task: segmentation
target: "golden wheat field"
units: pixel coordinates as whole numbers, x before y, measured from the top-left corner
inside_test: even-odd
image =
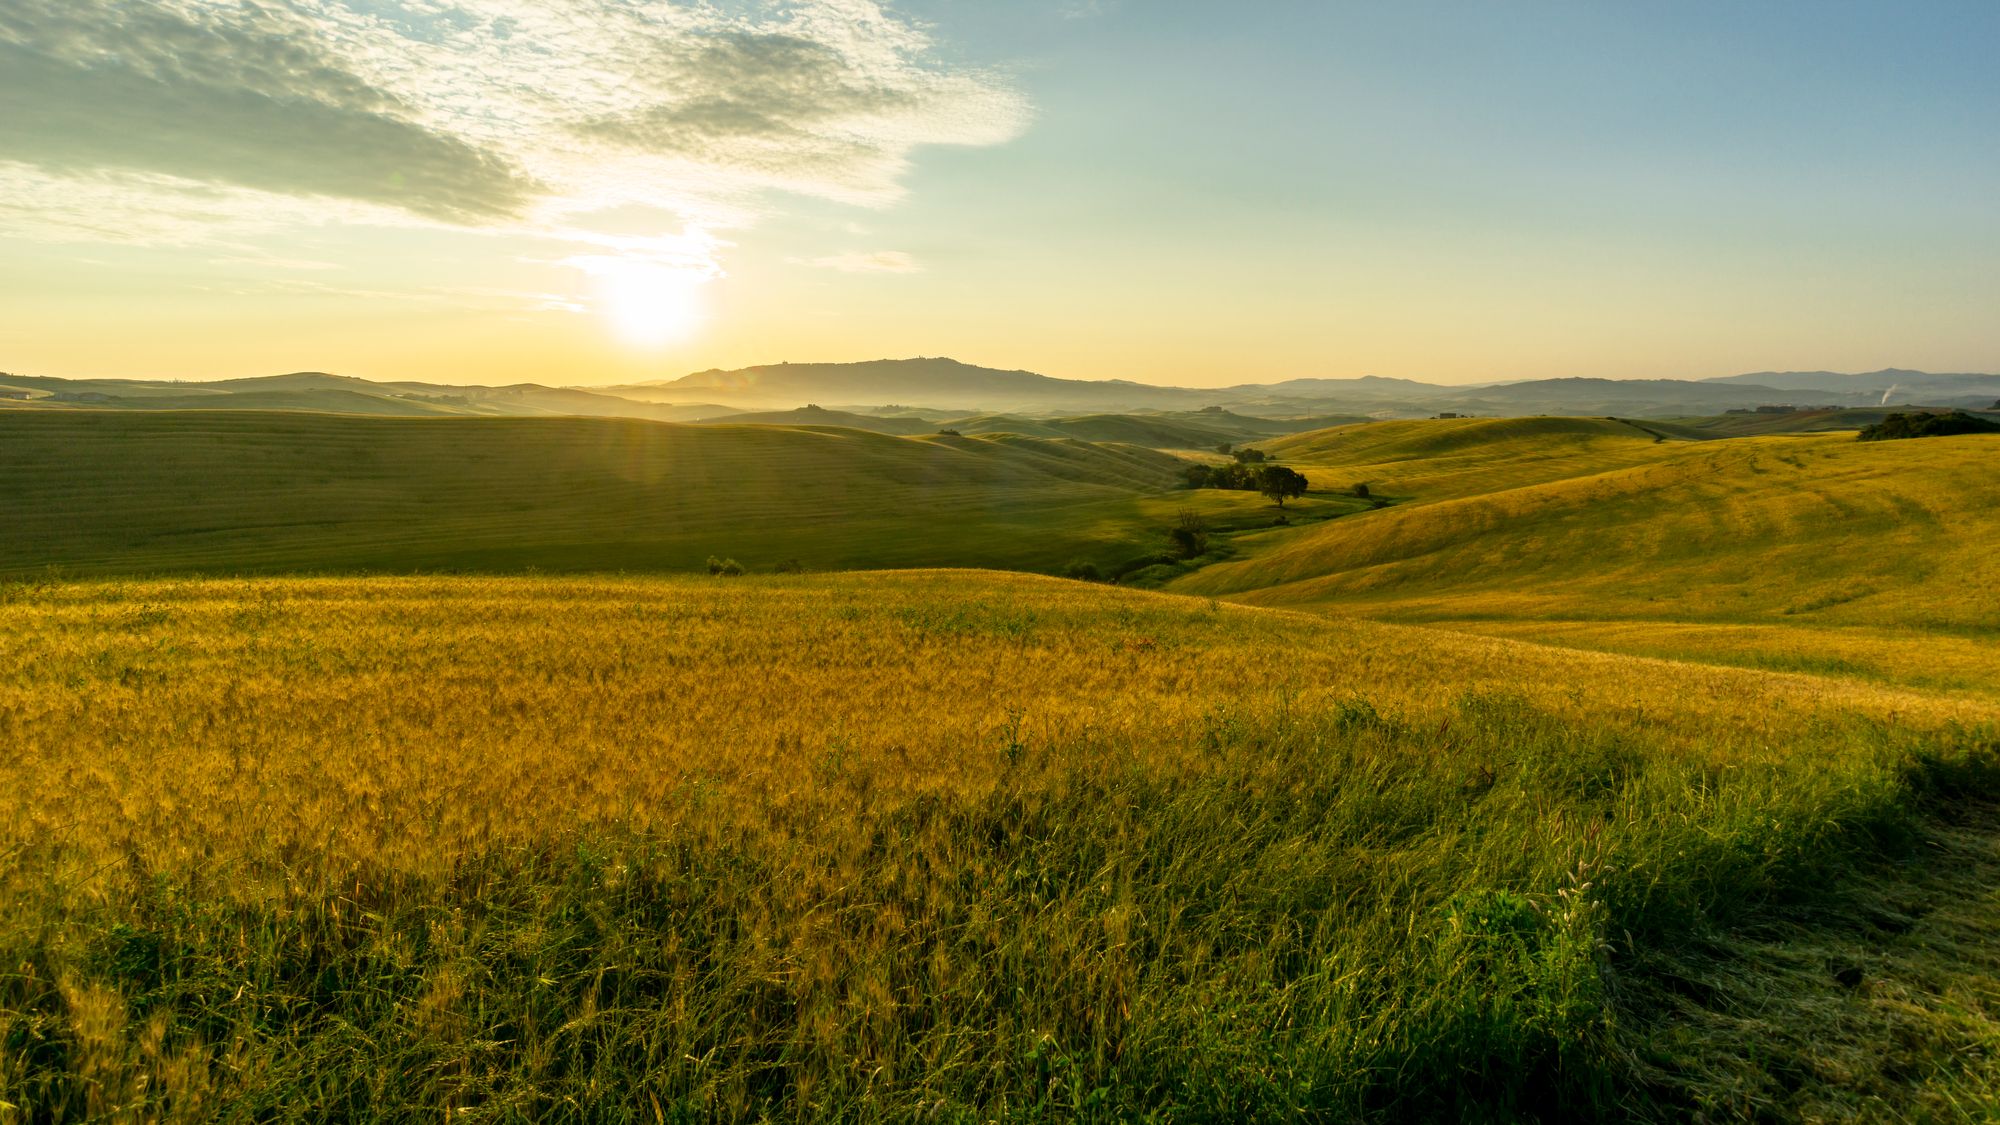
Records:
[[[1672,663],[1007,573],[920,571],[736,578],[426,578],[190,580],[14,584],[0,603],[0,896],[0,1101],[28,1120],[293,1120],[448,1113],[453,1121],[800,1119],[1090,1120],[1460,1116],[1473,1110],[1641,1114],[1774,1108],[1847,1116],[1886,1096],[1919,1098],[1954,1120],[1996,1102],[1995,1075],[1950,1053],[2000,1046],[2000,1020],[1955,983],[1885,986],[1857,1026],[1913,1044],[1847,1082],[1794,1084],[1734,1066],[1735,1016],[1689,1016],[1666,983],[1691,974],[1725,997],[1740,966],[1684,960],[1731,926],[1815,902],[1907,829],[1909,801],[1982,762],[1996,710],[1976,700],[1826,678]],[[1787,1065],[1830,1067],[1817,1047]]]
[[[644,823],[671,793],[704,786],[762,803],[801,799],[823,788],[820,772],[838,764],[880,800],[989,787],[1005,744],[1072,747],[1078,755],[1169,754],[1222,712],[1321,711],[1352,697],[1397,714],[1440,715],[1459,694],[1504,690],[1563,717],[1675,736],[1685,753],[1727,757],[1781,753],[1783,741],[1834,713],[1870,715],[1927,730],[1988,715],[1976,704],[1923,694],[1543,648],[1414,628],[1310,616],[1016,575],[900,571],[841,578],[677,579],[415,579],[134,582],[17,589],[0,615],[0,734],[12,748],[0,808],[11,844],[57,836],[89,845],[89,862],[130,846],[162,865],[283,846],[417,870],[447,865],[466,848],[599,822]]]

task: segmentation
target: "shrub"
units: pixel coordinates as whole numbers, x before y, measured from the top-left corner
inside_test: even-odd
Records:
[[[706,566],[709,574],[720,576],[739,576],[744,573],[744,569],[739,563],[732,559],[723,559],[712,555],[707,558]]]
[[[1069,579],[1093,582],[1103,581],[1103,576],[1098,566],[1093,562],[1086,560],[1073,560],[1064,567],[1061,576]]]
[[[1355,484],[1352,489],[1352,495],[1357,498],[1367,499],[1371,496],[1369,486],[1366,482]]]
[[[774,573],[783,574],[795,574],[804,573],[807,569],[801,561],[795,558],[791,558],[778,563],[774,568]]]

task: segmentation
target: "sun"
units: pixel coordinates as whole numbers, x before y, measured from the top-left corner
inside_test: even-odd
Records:
[[[591,268],[596,294],[596,305],[622,340],[639,347],[658,347],[685,340],[698,330],[706,316],[701,292],[711,277],[698,271],[648,261],[601,258]]]

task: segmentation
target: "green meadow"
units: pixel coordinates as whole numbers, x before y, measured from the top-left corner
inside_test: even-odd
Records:
[[[1273,516],[1255,493],[1170,493],[1183,461],[1148,448],[1006,434],[890,436],[837,427],[700,426],[608,419],[371,418],[309,412],[0,412],[0,488],[11,501],[0,517],[0,573],[100,573],[468,570],[639,571],[699,569],[711,554],[759,571],[794,563],[814,569],[916,566],[990,566],[1053,572],[1079,560],[1110,571],[1163,551],[1163,532],[1183,506],[1222,526],[1268,524]],[[1342,512],[1365,506],[1336,499],[1306,503],[1304,511]]]
[[[887,435],[842,428],[628,421],[49,411],[0,414],[0,815],[0,1121],[911,1121],[1568,1120],[1983,1121],[2000,1111],[2000,681],[1991,547],[1999,439],[1975,435],[1863,444],[1847,434],[1688,440],[1643,421],[1553,418],[1361,423],[1254,443],[1311,484],[1300,500],[1180,486],[1188,459],[1133,444],[1007,434]],[[1052,578],[1085,561],[1119,582]],[[747,574],[708,575],[708,557],[737,559]],[[1192,558],[1167,532],[1200,526]]]

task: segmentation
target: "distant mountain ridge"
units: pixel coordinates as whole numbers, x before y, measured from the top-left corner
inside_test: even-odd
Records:
[[[789,363],[693,373],[678,379],[600,389],[662,403],[698,399],[744,403],[762,409],[788,409],[810,403],[849,407],[895,402],[935,409],[978,410],[1034,414],[1071,410],[1186,410],[1216,407],[1245,413],[1362,411],[1404,416],[1444,411],[1467,413],[1626,413],[1659,416],[1708,414],[1763,405],[1866,406],[1882,405],[1885,392],[1910,405],[1963,406],[1987,404],[2000,395],[2000,374],[1937,375],[1897,369],[1852,375],[1814,372],[1727,376],[1698,380],[1561,378],[1456,386],[1377,376],[1338,379],[1306,377],[1203,389],[1130,382],[1061,379],[1026,371],[984,368],[941,357],[844,363]]]
[[[599,416],[694,421],[735,414],[764,415],[759,421],[812,406],[834,413],[910,416],[911,421],[874,423],[860,428],[920,431],[922,421],[992,415],[1048,418],[1098,414],[1228,412],[1247,417],[1294,419],[1327,416],[1419,417],[1442,413],[1491,416],[1554,415],[1697,417],[1768,407],[1849,408],[1900,405],[1971,409],[1989,408],[2000,396],[2000,374],[1936,374],[1899,368],[1864,373],[1764,372],[1692,380],[1560,378],[1455,386],[1376,376],[1338,379],[1303,377],[1209,388],[1158,386],[1124,380],[1068,380],[1017,369],[986,368],[939,356],[849,363],[784,363],[729,370],[714,369],[656,382],[590,387],[542,385],[468,386],[410,381],[380,382],[319,372],[201,382],[35,377],[0,373],[0,409],[43,408],[304,410],[390,415]],[[793,417],[788,424],[815,424],[807,417]],[[829,417],[818,424],[856,424]]]

